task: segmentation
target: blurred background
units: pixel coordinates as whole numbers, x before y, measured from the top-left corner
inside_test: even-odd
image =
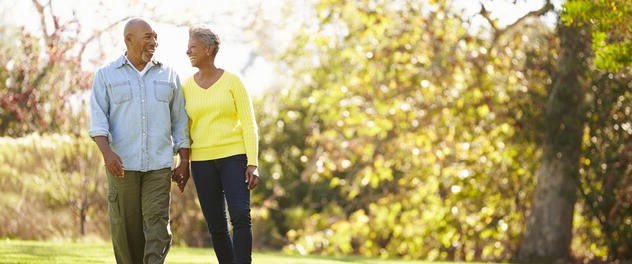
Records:
[[[141,15],[154,21],[159,43],[156,57],[175,68],[182,80],[194,73],[185,54],[190,24],[211,24],[222,40],[216,64],[241,76],[253,98],[260,131],[260,169],[263,182],[251,194],[255,249],[298,254],[348,255],[427,260],[498,261],[568,259],[579,262],[632,260],[632,141],[632,77],[632,0],[586,0],[566,1],[536,0],[347,0],[293,1],[285,0],[193,1],[0,0],[0,238],[34,240],[109,241],[105,174],[101,155],[87,134],[89,119],[88,100],[94,69],[123,54],[122,29],[128,18]],[[191,181],[183,195],[173,187],[171,217],[176,246],[211,246]]]

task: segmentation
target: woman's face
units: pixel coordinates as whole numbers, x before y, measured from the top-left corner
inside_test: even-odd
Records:
[[[193,36],[189,36],[188,48],[186,52],[188,56],[193,67],[199,67],[201,63],[208,62],[211,53],[210,52],[212,48],[211,46],[208,46],[201,41],[200,38]]]

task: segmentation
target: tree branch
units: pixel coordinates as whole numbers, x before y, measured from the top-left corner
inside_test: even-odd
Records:
[[[551,0],[546,0],[542,7],[540,9],[534,10],[517,19],[516,21],[510,24],[503,28],[498,28],[495,22],[490,16],[490,11],[486,10],[483,4],[481,2],[481,9],[478,13],[486,20],[487,20],[490,25],[493,29],[493,35],[490,48],[494,46],[499,37],[508,31],[518,26],[525,20],[531,17],[537,17],[541,16],[554,9],[554,5],[551,2]]]
[[[108,31],[123,22],[126,21],[132,17],[130,16],[125,16],[102,29],[98,30],[87,39],[86,40],[81,42],[81,47],[78,54],[78,58],[81,58],[88,44],[95,40],[96,38],[100,37],[103,33]]]
[[[46,7],[40,3],[36,0],[32,0],[32,2],[37,11],[40,15],[40,24],[42,28],[42,30],[44,34],[44,38],[47,39],[49,35],[47,29],[45,19],[44,8]],[[49,0],[49,4],[50,6],[50,2]]]

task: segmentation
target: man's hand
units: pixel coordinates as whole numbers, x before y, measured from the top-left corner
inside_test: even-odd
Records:
[[[107,168],[111,175],[118,177],[124,177],[124,169],[122,161],[118,155],[114,152],[113,151],[109,151],[104,153],[103,156],[106,168]]]
[[[124,177],[124,170],[123,163],[119,156],[110,148],[109,143],[107,137],[103,136],[95,136],[94,139],[102,154],[106,168],[111,175],[118,177]]]
[[[246,170],[245,177],[245,182],[248,186],[248,190],[250,190],[254,189],[257,185],[259,181],[259,173],[257,168],[258,167],[253,165],[249,165]]]

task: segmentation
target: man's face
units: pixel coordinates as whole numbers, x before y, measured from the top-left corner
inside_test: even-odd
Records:
[[[156,32],[154,32],[150,25],[146,23],[141,23],[134,26],[128,36],[128,56],[136,58],[140,58],[144,62],[149,62],[152,58],[156,48],[158,45]]]

